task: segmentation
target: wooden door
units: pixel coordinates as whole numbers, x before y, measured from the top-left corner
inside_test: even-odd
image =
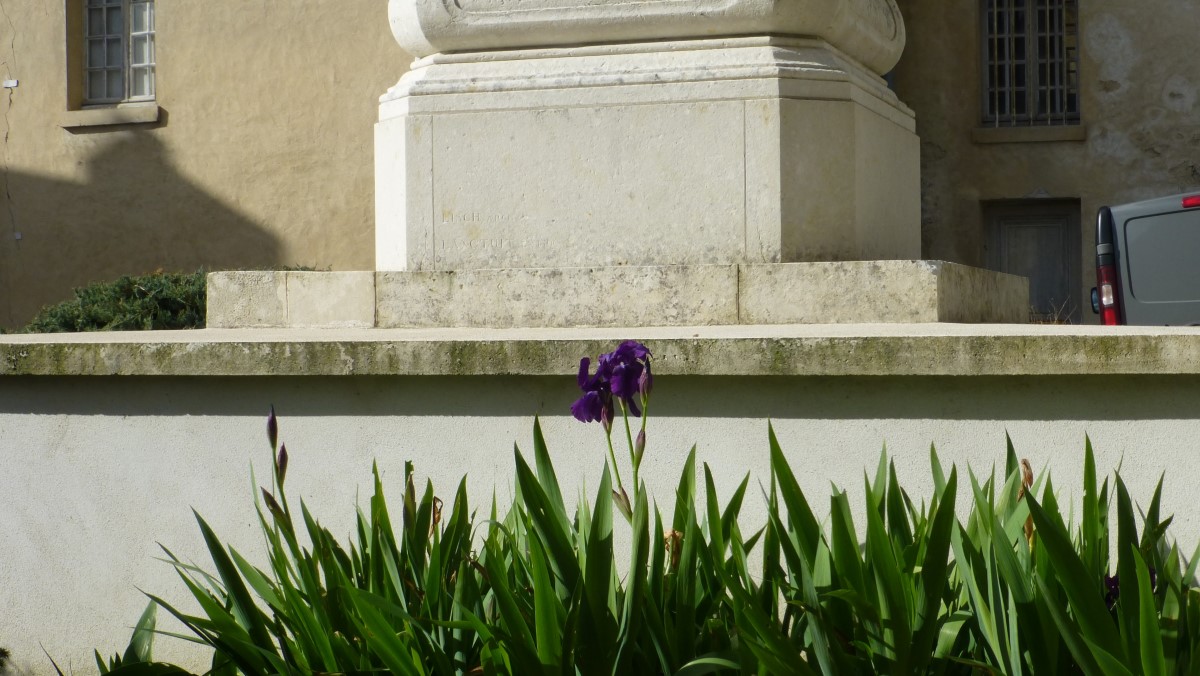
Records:
[[[1078,200],[1009,200],[984,203],[984,216],[988,233],[986,259],[988,267],[995,270],[1027,277],[1030,282],[1030,320],[1036,322],[1079,323],[1082,315],[1080,274],[1080,208]]]

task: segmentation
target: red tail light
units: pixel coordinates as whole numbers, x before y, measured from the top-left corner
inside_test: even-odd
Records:
[[[1120,325],[1120,310],[1119,291],[1116,270],[1114,265],[1102,265],[1097,268],[1098,291],[1101,320],[1102,325]]]
[[[1186,209],[1200,207],[1200,195],[1192,195],[1182,198],[1182,207]]]

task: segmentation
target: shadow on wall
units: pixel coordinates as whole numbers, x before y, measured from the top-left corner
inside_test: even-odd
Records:
[[[71,298],[73,288],[89,283],[156,271],[192,271],[202,267],[213,269],[263,267],[278,265],[279,241],[258,224],[187,179],[172,163],[166,148],[150,129],[105,130],[70,133],[69,145],[93,148],[79,161],[82,177],[78,182],[10,170],[0,185],[0,310],[0,325],[11,329],[26,324],[42,306]]]
[[[1089,421],[1186,420],[1195,418],[1195,393],[1200,390],[1200,376],[1131,376],[987,377],[912,377],[890,378],[852,377],[733,377],[659,376],[655,382],[652,421],[673,418],[746,419],[760,421],[765,436],[766,420],[894,420]],[[432,418],[445,417],[570,417],[570,404],[580,395],[574,377],[429,377],[415,376],[174,378],[142,377],[86,378],[90,386],[65,390],[58,378],[22,377],[20,386],[0,390],[0,414],[139,416],[265,416],[270,404],[286,418],[355,416]],[[1086,397],[1079,393],[1106,391],[1106,397]]]

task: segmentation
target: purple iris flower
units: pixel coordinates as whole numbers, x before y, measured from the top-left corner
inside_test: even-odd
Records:
[[[612,367],[610,378],[610,385],[613,395],[625,402],[634,417],[641,417],[641,412],[638,403],[644,393],[648,394],[652,381],[650,366],[651,353],[643,344],[633,341],[625,341],[609,356]]]
[[[1120,597],[1120,580],[1119,575],[1104,575],[1105,601],[1107,606],[1111,611]],[[1150,586],[1152,590],[1157,586],[1157,575],[1155,567],[1151,565],[1148,568]]]
[[[583,422],[601,421],[606,424],[612,420],[612,394],[603,372],[603,362],[595,375],[589,375],[590,359],[585,356],[581,361],[577,381],[579,386],[584,393],[582,397],[572,404],[571,410],[574,417]]]
[[[643,345],[635,341],[624,341],[613,352],[600,355],[597,360],[597,372],[593,375],[589,373],[591,360],[585,357],[581,361],[577,381],[584,395],[572,405],[572,414],[582,422],[598,420],[607,425],[612,422],[614,397],[624,402],[634,417],[641,417],[639,402],[643,396],[648,395],[652,385],[650,366],[651,352]]]
[[[1120,592],[1119,575],[1110,576],[1105,574],[1104,578],[1105,600],[1106,606],[1111,610],[1115,605],[1119,597]]]
[[[628,340],[621,343],[615,351],[610,354],[620,359],[637,360],[647,362],[652,357],[652,353],[642,344],[636,341]]]

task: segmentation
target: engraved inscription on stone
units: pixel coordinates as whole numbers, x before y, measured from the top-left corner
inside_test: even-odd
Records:
[[[522,251],[527,249],[535,251],[544,250],[549,244],[549,240],[535,237],[526,238],[490,237],[477,238],[455,237],[435,239],[432,251],[418,250],[418,258],[428,259],[431,255],[435,262],[457,261],[468,255],[495,257],[501,256],[508,252]],[[498,263],[503,263],[501,259],[494,259]]]
[[[512,214],[488,214],[475,211],[459,212],[449,209],[442,209],[437,229],[447,229],[454,234],[450,236],[434,236],[432,244],[427,240],[417,245],[416,259],[437,262],[458,261],[468,256],[473,257],[483,256],[499,264],[514,252],[537,251],[546,249],[551,242],[546,238],[533,236],[488,235],[487,231],[494,230],[499,226],[528,226],[528,218]]]

